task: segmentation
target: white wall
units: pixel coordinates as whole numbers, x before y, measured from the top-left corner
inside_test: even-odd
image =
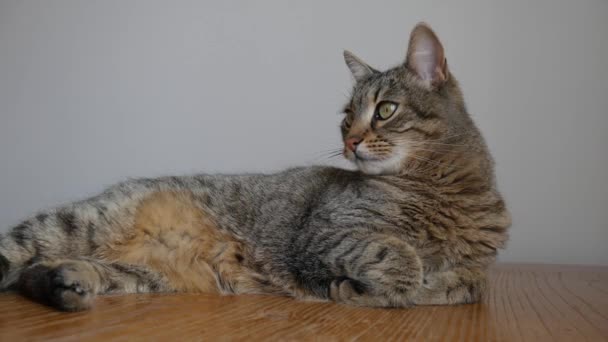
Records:
[[[608,2],[601,0],[569,1],[348,1],[134,1],[0,0],[0,226],[4,230],[35,210],[91,195],[105,186],[127,177],[204,172],[270,171],[296,165],[333,162],[321,156],[324,150],[339,147],[338,112],[350,88],[350,76],[342,62],[341,51],[347,47],[380,69],[402,61],[410,29],[421,19],[430,22],[444,41],[452,70],[462,83],[469,108],[482,129],[497,160],[499,182],[515,217],[509,247],[501,256],[503,261],[608,264],[608,99]]]

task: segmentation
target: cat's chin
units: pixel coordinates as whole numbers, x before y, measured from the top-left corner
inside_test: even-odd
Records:
[[[373,175],[394,175],[399,174],[402,166],[402,162],[401,158],[395,157],[390,158],[381,160],[368,160],[356,158],[354,161],[355,164],[360,171],[366,174]]]

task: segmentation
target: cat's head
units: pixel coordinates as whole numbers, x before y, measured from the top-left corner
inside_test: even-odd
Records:
[[[341,125],[345,157],[356,164],[362,172],[370,174],[400,174],[411,164],[421,165],[426,160],[439,159],[443,152],[463,142],[470,143],[470,137],[463,132],[477,132],[467,114],[457,82],[450,74],[442,45],[437,36],[427,24],[420,23],[412,30],[408,49],[404,63],[384,72],[377,71],[348,51],[344,51],[344,58],[356,81],[351,98],[344,108],[345,117]]]

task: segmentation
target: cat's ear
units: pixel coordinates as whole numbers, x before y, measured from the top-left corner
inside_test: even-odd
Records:
[[[346,63],[352,74],[357,82],[359,82],[367,78],[374,73],[378,72],[352,53],[346,50],[344,52],[344,58]]]
[[[413,72],[422,80],[424,84],[430,87],[436,87],[441,85],[447,81],[449,73],[443,47],[437,36],[427,24],[422,22],[417,24],[411,33],[407,55],[405,64],[408,69]]]

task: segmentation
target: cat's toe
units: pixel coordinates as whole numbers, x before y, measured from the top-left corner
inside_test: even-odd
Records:
[[[337,302],[345,303],[349,303],[355,298],[363,294],[364,290],[364,286],[359,282],[347,277],[337,277],[330,285],[330,298]]]

